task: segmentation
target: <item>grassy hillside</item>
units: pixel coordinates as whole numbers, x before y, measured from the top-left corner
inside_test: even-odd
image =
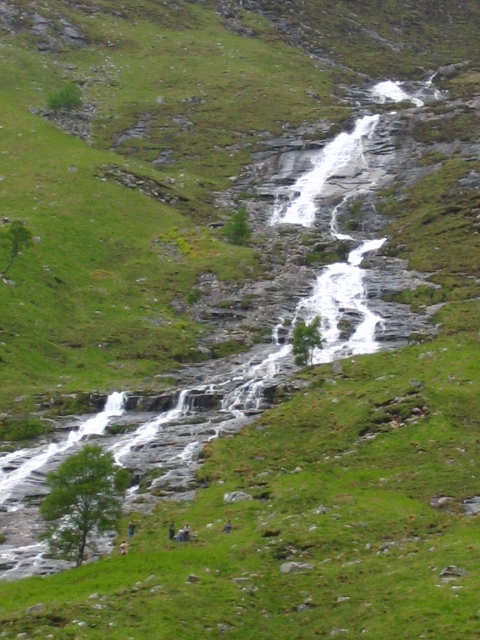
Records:
[[[392,638],[468,638],[477,636],[479,575],[477,521],[464,513],[462,501],[478,493],[479,439],[478,395],[480,383],[479,302],[477,292],[479,248],[477,190],[461,186],[478,164],[458,158],[440,163],[435,172],[413,187],[385,194],[384,211],[395,215],[390,232],[389,251],[408,257],[413,268],[435,272],[433,279],[443,285],[441,290],[422,289],[409,300],[421,311],[431,304],[445,303],[434,319],[441,324],[439,335],[431,341],[393,352],[343,360],[341,372],[333,373],[329,364],[304,372],[312,387],[264,415],[238,436],[212,442],[205,452],[206,461],[197,478],[203,485],[193,503],[162,503],[152,517],[140,517],[139,531],[126,558],[115,555],[92,565],[44,579],[38,578],[0,586],[0,626],[9,639],[26,632],[27,637],[136,639],[163,638],[310,638],[342,635],[375,639]],[[177,525],[189,521],[196,536],[190,544],[168,543],[168,524],[172,518]],[[226,491],[246,491],[253,500],[232,504],[223,502]],[[312,567],[298,573],[282,573],[280,569],[285,562],[306,562]],[[25,608],[42,601],[46,609],[35,616],[26,614]],[[471,72],[453,81],[464,89],[472,83]],[[223,534],[223,525],[229,518],[234,525],[231,534]],[[187,582],[194,573],[200,581]]]
[[[0,630],[3,637],[95,639],[304,638],[333,637],[464,639],[478,636],[479,546],[476,519],[464,514],[463,501],[478,493],[480,349],[478,187],[467,182],[480,168],[476,154],[447,158],[427,145],[453,139],[479,140],[475,109],[446,120],[421,122],[413,134],[424,145],[419,163],[433,172],[411,188],[399,183],[383,196],[378,208],[390,218],[388,252],[408,259],[411,268],[429,272],[442,289],[421,288],[398,297],[421,311],[442,302],[433,320],[440,326],[437,338],[401,350],[345,360],[338,374],[325,365],[303,372],[312,388],[268,412],[238,436],[210,443],[198,478],[202,487],[192,503],[163,502],[151,517],[139,517],[139,531],[126,558],[115,554],[99,562],[51,577],[0,584]],[[296,49],[289,49],[275,30],[259,16],[241,14],[242,24],[257,34],[253,39],[237,36],[208,8],[192,4],[143,2],[140,16],[137,3],[82,2],[82,12],[71,3],[48,3],[57,29],[60,10],[88,36],[89,47],[40,55],[37,40],[27,29],[0,41],[0,131],[3,216],[23,219],[37,240],[17,258],[9,275],[17,285],[1,285],[0,302],[2,408],[22,393],[27,409],[33,392],[155,384],[154,375],[192,357],[199,326],[172,312],[173,297],[187,296],[201,272],[214,271],[224,280],[251,277],[260,267],[254,250],[228,246],[203,224],[226,213],[212,210],[213,194],[240,173],[263,131],[279,132],[283,122],[345,117],[335,103],[333,78]],[[324,3],[319,13],[305,0],[301,8],[322,27],[323,44],[350,66],[371,73],[419,73],[419,67],[473,57],[477,4],[416,3]],[[29,112],[29,106],[43,107],[49,94],[70,79],[81,81],[85,101],[98,105],[90,147]],[[105,178],[105,167],[115,164],[126,172],[153,179],[174,204],[167,204]],[[368,15],[383,38],[399,36],[413,43],[398,55],[361,30],[339,31],[346,20],[334,17],[348,7],[359,23]],[[452,97],[472,98],[480,92],[479,70],[474,66],[445,83]],[[190,544],[168,543],[168,522],[190,522],[196,535]],[[119,141],[120,135],[146,119],[149,138]],[[225,491],[245,490],[253,500],[231,505],[223,501]],[[304,572],[283,574],[280,565],[292,561],[312,564]],[[168,151],[177,164],[156,167],[149,162],[159,153]],[[41,602],[46,608],[37,614],[26,614],[26,608]],[[286,15],[303,19],[292,2]],[[229,518],[234,525],[230,535],[221,530]],[[241,141],[253,147],[229,148]],[[200,582],[186,582],[195,573]]]
[[[384,638],[386,626],[390,638],[473,638],[478,624],[476,600],[480,582],[477,558],[479,550],[476,520],[462,514],[461,501],[478,492],[478,431],[479,349],[477,333],[463,332],[395,353],[364,357],[344,362],[342,373],[333,375],[327,366],[310,373],[314,388],[270,412],[239,436],[212,443],[199,479],[211,486],[198,492],[195,502],[186,506],[164,503],[151,518],[143,518],[128,557],[109,557],[99,563],[46,579],[39,578],[1,586],[0,625],[10,638],[25,632],[29,637],[82,638],[220,638],[228,634],[239,638],[326,638],[344,628],[354,637],[363,633],[374,639]],[[198,537],[190,544],[167,542],[169,519],[178,524],[189,521]],[[225,491],[244,490],[255,499],[231,506],[222,501]],[[287,561],[308,562],[314,567],[302,573],[282,574],[279,567]],[[37,616],[25,615],[25,607],[43,601],[47,609]],[[439,574],[450,564],[460,569],[450,582]],[[431,507],[430,500],[448,495],[442,510]],[[228,518],[235,525],[228,537],[221,529]],[[199,583],[186,583],[192,573],[199,577]],[[470,305],[478,316],[478,301]]]
[[[0,69],[2,79],[0,93],[2,156],[0,185],[4,220],[23,220],[36,241],[16,259],[8,275],[17,286],[0,286],[0,379],[2,386],[0,408],[18,411],[32,409],[32,394],[156,386],[155,375],[202,357],[194,348],[203,328],[172,310],[173,299],[186,300],[200,276],[210,270],[226,281],[256,277],[261,266],[254,250],[225,246],[218,232],[206,230],[205,224],[233,213],[214,209],[214,193],[225,189],[240,176],[264,138],[305,122],[326,119],[335,124],[349,116],[335,99],[335,82],[356,79],[345,68],[322,66],[293,44],[311,45],[303,38],[289,38],[258,13],[262,8],[273,18],[279,7],[273,3],[244,3],[250,12],[237,6],[184,2],[91,2],[75,3],[53,0],[38,5],[28,0],[14,0],[1,18]],[[326,2],[290,4],[282,17],[291,22],[288,33],[308,32],[334,62],[370,74],[422,75],[424,69],[478,55],[473,45],[478,8],[474,2],[451,7],[426,2],[414,9],[399,1],[358,6]],[[61,131],[57,124],[73,123],[69,117],[41,117],[49,96],[71,82],[81,86],[84,108],[72,121],[80,126],[82,141]],[[115,172],[128,182],[144,181],[155,198],[115,183]],[[382,38],[403,40],[400,53],[365,31],[367,26]],[[0,268],[8,261],[8,247],[0,246]],[[82,41],[78,47],[67,38],[72,29]]]
[[[209,231],[203,223],[232,213],[213,209],[214,192],[231,185],[231,178],[238,176],[263,132],[280,132],[283,122],[295,124],[324,117],[341,119],[346,111],[335,106],[332,79],[302,52],[289,49],[275,37],[247,39],[228,31],[212,11],[188,4],[146,3],[141,10],[134,2],[111,14],[111,3],[82,4],[83,11],[71,4],[53,1],[37,9],[46,20],[57,50],[43,54],[36,49],[45,41],[27,29],[34,16],[32,2],[14,3],[26,12],[17,14],[17,25],[0,46],[0,99],[2,154],[1,172],[2,214],[6,220],[22,219],[36,241],[17,258],[8,274],[16,286],[0,283],[0,361],[1,407],[11,409],[13,398],[24,396],[23,409],[31,408],[32,393],[154,386],[153,376],[200,357],[195,351],[196,339],[203,328],[172,310],[173,298],[185,299],[201,274],[213,272],[226,282],[253,277],[260,272],[256,251],[225,245],[218,233]],[[30,108],[44,109],[49,95],[73,81],[81,85],[85,114],[96,114],[90,126],[90,145],[60,130],[55,123],[30,112]],[[110,168],[150,182],[162,201],[115,183]],[[68,20],[84,38],[84,47],[68,47],[58,37],[59,19]],[[143,119],[149,120],[145,139],[134,137],[122,142],[122,135]],[[165,151],[173,165],[149,164]],[[0,248],[0,267],[8,261],[8,246]],[[257,17],[253,20],[268,34],[268,24]],[[322,98],[313,100],[306,92],[310,90]]]
[[[445,0],[420,0],[414,3],[403,0],[365,0],[359,3],[348,0],[289,0],[283,3],[276,0],[244,0],[243,5],[271,16],[286,40],[295,43],[301,43],[309,50],[351,69],[356,73],[376,78],[383,76],[400,78],[411,77],[422,78],[427,70],[436,69],[442,65],[469,60],[479,61],[478,46],[478,26],[480,19],[480,8],[474,0],[454,4]]]

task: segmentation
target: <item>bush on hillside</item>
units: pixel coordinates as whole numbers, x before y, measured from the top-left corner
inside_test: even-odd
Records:
[[[19,418],[0,421],[0,442],[5,441],[11,442],[16,441],[25,441],[48,433],[52,431],[52,427],[50,424],[35,418],[29,418],[25,419]]]
[[[75,82],[71,82],[66,85],[57,91],[50,93],[47,98],[47,105],[49,109],[57,111],[63,109],[69,111],[82,107],[82,96],[80,87]]]
[[[307,324],[303,322],[299,322],[296,326],[294,331],[293,348],[293,352],[295,363],[300,366],[313,365],[313,352],[315,348],[321,349],[323,344],[323,340],[320,332],[321,322],[320,316],[315,316],[311,323]]]
[[[122,501],[126,490],[130,483],[130,474],[116,464],[112,452],[104,451],[97,445],[86,445],[81,451],[65,460],[56,471],[50,471],[47,476],[47,484],[51,491],[41,504],[40,512],[46,523],[46,530],[41,536],[48,542],[50,551],[54,556],[75,561],[78,568],[83,562],[87,548],[96,550],[96,541],[99,535],[115,530],[122,511]]]
[[[229,243],[242,246],[247,243],[251,236],[251,231],[248,222],[248,216],[245,205],[242,206],[225,225],[224,230],[224,235]]]

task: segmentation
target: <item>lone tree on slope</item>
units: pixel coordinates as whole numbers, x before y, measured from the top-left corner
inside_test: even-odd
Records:
[[[323,340],[320,331],[321,319],[319,316],[315,316],[311,323],[307,324],[303,322],[297,324],[294,331],[293,346],[293,353],[296,364],[302,366],[313,363],[313,352],[315,348],[321,348],[323,344]]]
[[[25,226],[23,221],[17,220],[11,222],[8,231],[0,237],[1,243],[7,246],[10,253],[6,267],[0,273],[0,278],[6,277],[5,276],[11,267],[14,260],[23,247],[29,247],[32,243],[32,234]]]
[[[251,231],[248,222],[248,214],[245,205],[242,205],[238,211],[234,213],[230,220],[227,221],[224,227],[224,235],[228,242],[231,244],[242,246],[246,245],[251,236]]]
[[[82,564],[87,548],[96,548],[91,536],[113,530],[121,514],[121,501],[130,482],[129,475],[127,471],[115,465],[111,452],[105,452],[99,445],[87,445],[77,454],[70,457],[55,471],[50,472],[47,476],[47,483],[51,489],[50,494],[43,500],[40,510],[41,515],[47,523],[47,529],[43,536],[48,542],[51,551],[55,556],[76,561],[76,567]]]

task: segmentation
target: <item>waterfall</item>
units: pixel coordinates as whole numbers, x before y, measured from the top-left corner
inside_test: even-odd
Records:
[[[71,430],[65,440],[60,443],[52,443],[45,447],[40,447],[36,449],[23,449],[7,455],[0,458],[0,505],[4,504],[11,498],[15,488],[21,487],[22,483],[34,473],[42,468],[56,456],[65,452],[90,435],[102,435],[111,418],[122,414],[124,410],[125,394],[114,392],[108,397],[104,410],[86,421],[76,430]],[[13,466],[15,470],[10,470]]]
[[[125,394],[117,393],[110,395],[103,411],[83,422],[60,442],[40,447],[22,450],[0,457],[0,504],[8,506],[8,514],[14,516],[25,486],[35,481],[43,481],[41,469],[58,465],[82,441],[93,435],[107,439],[105,446],[113,455],[117,464],[126,465],[141,451],[143,456],[158,467],[166,467],[165,479],[175,467],[192,469],[202,445],[223,433],[235,432],[254,414],[265,409],[265,390],[276,386],[284,373],[293,370],[292,344],[279,344],[279,332],[287,319],[282,317],[277,325],[273,327],[271,344],[255,347],[246,361],[242,358],[233,360],[223,374],[212,375],[209,368],[204,386],[194,389],[183,389],[179,394],[175,407],[142,424],[132,432],[116,436],[113,445],[105,429],[112,418],[124,414]],[[330,265],[318,271],[311,295],[299,302],[293,317],[292,328],[299,317],[309,321],[317,315],[321,316],[324,347],[314,353],[314,363],[327,362],[354,354],[372,353],[380,348],[375,339],[376,328],[383,320],[367,306],[364,281],[365,271],[359,267],[365,255],[380,248],[386,239],[367,240],[350,252],[347,262]],[[316,213],[326,185],[330,179],[342,180],[341,174],[353,162],[356,168],[365,168],[364,143],[373,136],[380,119],[379,115],[363,115],[357,121],[352,132],[340,134],[323,148],[312,161],[311,169],[297,179],[286,195],[286,202],[277,198],[270,224],[296,224],[310,227],[315,223]],[[5,560],[13,566],[1,577],[16,577],[45,571],[43,545],[23,545],[16,548],[5,546],[0,558]],[[195,409],[189,405],[189,396],[200,391],[222,395],[221,408],[212,420],[191,419]],[[410,100],[419,106],[424,103],[419,99],[410,97],[398,83],[388,81],[376,84],[370,92],[376,102]],[[331,213],[330,232],[336,239],[354,241],[350,236],[338,232],[337,213],[348,201],[370,189],[364,185],[354,186]],[[169,432],[175,434],[174,442],[162,458],[159,454]],[[53,570],[51,562],[46,571],[58,570],[66,565],[59,564]],[[158,478],[151,486],[157,486],[164,478]],[[152,445],[152,457],[145,453]],[[346,319],[347,331],[340,321]]]
[[[316,199],[321,193],[328,180],[334,176],[337,172],[346,167],[354,160],[362,160],[362,140],[373,133],[380,117],[379,115],[361,117],[356,123],[353,132],[340,134],[325,146],[324,150],[317,157],[312,160],[313,168],[298,179],[290,189],[287,204],[276,203],[270,225],[283,223],[298,224],[309,228],[315,223],[316,205]]]
[[[360,354],[372,353],[378,350],[378,344],[375,340],[375,328],[381,318],[367,308],[363,281],[364,271],[359,266],[365,254],[379,249],[386,239],[368,240],[349,254],[347,263],[336,263],[327,267],[319,274],[311,296],[301,301],[298,307],[299,314],[309,322],[318,314],[322,320],[322,336],[324,340],[324,348],[314,351],[314,363],[329,362],[339,357]],[[351,319],[361,318],[356,329],[348,339],[342,341],[339,321],[346,315],[354,316]]]
[[[413,97],[403,90],[401,82],[394,82],[389,80],[389,81],[380,82],[373,87],[371,91],[374,101],[383,104],[390,102],[397,102],[408,101],[412,102],[415,106],[420,107],[424,106],[424,101],[416,97]]]
[[[188,406],[186,403],[190,389],[181,390],[176,406],[172,409],[163,414],[161,414],[153,420],[147,422],[133,433],[122,438],[116,443],[108,448],[113,454],[117,464],[121,464],[128,455],[133,451],[140,448],[149,442],[151,442],[158,433],[162,426],[184,417],[188,411]]]

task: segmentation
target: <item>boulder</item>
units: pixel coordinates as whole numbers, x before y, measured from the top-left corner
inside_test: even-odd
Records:
[[[253,499],[251,495],[246,493],[242,491],[237,491],[233,492],[229,492],[224,494],[224,502],[229,503],[234,503],[244,501],[248,501]]]
[[[194,574],[190,574],[187,579],[187,582],[190,583],[196,583],[200,582],[200,578],[196,575]]]
[[[46,610],[46,605],[43,603],[38,603],[38,604],[31,606],[26,609],[26,614],[29,615],[36,615],[42,613]]]
[[[295,562],[288,562],[281,565],[280,569],[281,573],[287,574],[290,573],[295,573],[307,571],[314,569],[314,565],[309,563]]]

